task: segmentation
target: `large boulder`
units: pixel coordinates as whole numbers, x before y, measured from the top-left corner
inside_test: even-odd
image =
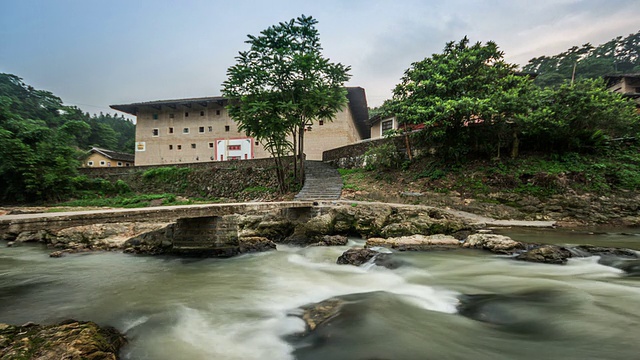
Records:
[[[266,214],[255,214],[238,216],[238,235],[241,237],[264,237],[275,242],[280,242],[292,234],[296,225],[284,216],[274,213],[268,213]]]
[[[316,243],[311,244],[310,246],[343,246],[347,244],[348,242],[348,237],[343,235],[324,235],[321,240]]]
[[[46,326],[31,324],[20,326],[15,326],[0,324],[0,359],[56,359],[79,360],[83,359],[100,360],[114,360],[119,358],[118,353],[121,347],[127,342],[124,336],[115,329],[110,327],[101,327],[92,322],[82,322],[69,320],[59,324]]]
[[[357,266],[359,266],[369,261],[380,253],[374,250],[362,248],[353,248],[346,251],[338,258],[336,263],[343,265],[347,264]]]
[[[391,238],[372,238],[368,239],[365,246],[366,248],[377,247],[382,247],[402,251],[421,251],[438,250],[458,248],[460,246],[460,242],[455,237],[447,235],[438,234],[429,236],[421,235],[416,235]]]
[[[533,262],[553,264],[566,264],[568,258],[572,258],[572,253],[566,248],[554,245],[543,245],[538,247],[533,248],[515,257],[515,259],[524,261]]]
[[[381,236],[387,238],[391,237],[408,236],[416,234],[426,235],[443,234],[451,234],[462,230],[469,229],[470,225],[466,224],[463,220],[449,213],[439,209],[421,206],[423,207],[398,207],[386,220],[385,225],[380,232]],[[373,237],[377,234],[371,234]]]
[[[499,254],[511,254],[526,249],[524,244],[513,240],[507,236],[485,233],[479,233],[477,234],[469,235],[462,246],[465,248],[478,248],[490,251]]]
[[[340,311],[345,303],[345,301],[337,298],[331,298],[321,302],[309,304],[301,307],[302,313],[298,316],[306,323],[306,331],[302,335],[308,334],[309,332],[314,330],[320,325],[330,320],[339,315]]]
[[[261,252],[268,251],[276,249],[276,244],[270,240],[264,237],[247,237],[243,238],[239,238],[239,254],[248,253]]]
[[[585,257],[594,255],[601,256],[611,256],[621,258],[625,258],[634,259],[638,258],[638,252],[630,249],[620,248],[606,247],[587,245],[579,245],[570,249],[578,256],[583,256]]]
[[[124,243],[122,246],[125,253],[145,254],[156,255],[168,253],[172,250],[174,234],[176,223],[172,223],[156,230],[150,231],[128,239]]]
[[[94,250],[103,249],[122,249],[127,240],[149,232],[164,228],[169,224],[165,223],[139,223],[118,223],[96,224],[66,228],[59,231],[50,237],[49,243],[57,248],[70,249],[90,249]]]
[[[41,242],[46,243],[53,236],[48,231],[44,230],[40,230],[36,231],[29,231],[19,233],[13,242],[17,243],[36,242]]]

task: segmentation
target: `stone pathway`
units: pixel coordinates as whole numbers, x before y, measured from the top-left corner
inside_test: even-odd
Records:
[[[333,167],[320,161],[313,161],[307,160],[305,163],[305,181],[302,190],[295,196],[294,200],[302,201],[307,200],[335,200],[340,198],[343,185],[342,179],[337,170]]]

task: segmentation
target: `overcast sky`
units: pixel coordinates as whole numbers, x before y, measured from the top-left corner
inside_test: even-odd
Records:
[[[171,0],[0,0],[0,71],[17,75],[36,88],[51,91],[69,105],[76,105],[89,113],[112,112],[107,105],[145,101],[220,95],[221,84],[238,51],[247,49],[246,34],[256,34],[271,25],[305,14],[316,17],[325,56],[352,67],[352,78],[347,85],[365,87],[370,106],[377,106],[391,96],[391,90],[411,63],[442,51],[446,42],[458,40],[467,35],[472,42],[494,40],[503,51],[507,61],[523,65],[533,57],[556,54],[572,46],[587,43],[600,44],[620,35],[625,36],[640,30],[640,0],[445,0],[275,0],[265,1]]]

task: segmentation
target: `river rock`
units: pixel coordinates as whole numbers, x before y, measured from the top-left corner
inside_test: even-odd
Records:
[[[417,235],[387,238],[371,238],[367,240],[365,247],[369,248],[378,246],[401,251],[422,251],[437,250],[457,248],[460,246],[460,242],[453,236],[439,234],[429,236],[421,235]]]
[[[274,242],[278,242],[282,241],[294,232],[295,224],[290,220],[280,214],[272,213],[263,214],[258,214],[244,215],[238,216],[238,233],[240,237],[265,237]]]
[[[524,261],[533,262],[553,264],[566,264],[568,258],[572,257],[571,252],[566,248],[554,245],[543,245],[538,247],[533,248],[515,257],[515,259]]]
[[[337,259],[336,263],[343,265],[347,264],[357,266],[359,266],[369,261],[377,255],[380,254],[379,252],[374,250],[363,248],[353,248],[346,251]]]
[[[15,241],[16,243],[37,242],[46,242],[51,236],[51,234],[45,230],[39,230],[37,231],[30,231],[22,232],[16,237]]]
[[[525,248],[524,244],[513,240],[506,236],[487,233],[479,233],[468,236],[462,246],[465,248],[478,248],[490,251],[499,254],[512,254],[515,252],[526,249]]]
[[[638,258],[638,254],[635,250],[620,248],[604,247],[588,245],[582,245],[571,248],[571,250],[574,250],[575,254],[579,256],[589,256],[593,255],[602,256],[610,256],[635,259]]]
[[[305,323],[307,329],[303,335],[316,329],[320,325],[339,315],[340,311],[345,303],[345,301],[337,298],[331,298],[320,302],[306,305],[301,307],[302,313],[300,317]]]
[[[115,223],[111,224],[95,224],[68,228],[60,230],[51,237],[49,243],[55,247],[76,250],[84,248],[94,250],[101,250],[118,249],[122,248],[127,240],[148,232],[157,230],[166,227],[167,223]]]
[[[92,322],[81,322],[73,320],[69,320],[59,324],[46,326],[31,324],[25,324],[25,326],[15,326],[0,324],[0,359],[39,359],[43,360],[54,359],[79,360],[83,359],[100,360],[117,360],[119,349],[127,342],[124,336],[112,327],[101,327]]]
[[[172,223],[162,228],[144,233],[126,240],[122,247],[123,247],[125,253],[146,254],[155,255],[168,253],[172,250],[173,238],[176,223]]]
[[[268,251],[276,249],[276,244],[270,240],[264,237],[247,237],[243,238],[239,238],[239,254],[248,253],[261,252]]]
[[[309,245],[312,246],[342,246],[347,244],[348,240],[347,236],[341,235],[326,235],[322,237],[322,240],[316,243]]]

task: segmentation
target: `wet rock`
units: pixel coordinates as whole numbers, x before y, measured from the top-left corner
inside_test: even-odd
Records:
[[[570,249],[573,250],[576,255],[585,257],[594,255],[603,256],[610,256],[626,258],[631,258],[633,259],[638,258],[638,253],[634,250],[622,248],[604,247],[588,245],[580,245],[582,246],[577,246]]]
[[[238,217],[238,233],[240,237],[264,237],[276,242],[282,241],[293,233],[295,226],[293,222],[280,214],[272,213],[265,214],[242,215]]]
[[[499,254],[512,254],[515,252],[525,249],[525,245],[506,236],[486,233],[479,233],[468,236],[462,246],[465,248],[478,248],[490,251]]]
[[[50,237],[49,244],[55,247],[76,250],[84,248],[92,250],[106,250],[119,249],[123,248],[127,240],[155,230],[162,229],[168,225],[165,223],[115,223],[111,224],[95,224],[83,226],[79,226],[63,229]]]
[[[7,243],[7,247],[11,247],[15,245],[15,242],[14,241],[10,241],[8,242]]]
[[[341,235],[325,235],[322,239],[322,240],[316,243],[309,245],[310,246],[342,246],[347,244],[348,240],[347,236]]]
[[[508,294],[466,294],[459,296],[457,308],[459,314],[474,320],[498,326],[510,332],[525,333],[530,334],[537,333],[548,336],[551,330],[545,318],[555,311],[562,312],[563,306],[572,306],[571,302],[564,305],[560,296],[555,291],[537,290],[522,293]]]
[[[515,259],[524,261],[533,262],[553,264],[566,264],[568,258],[572,257],[571,253],[568,249],[554,245],[543,245],[538,247],[533,248],[515,257]]]
[[[51,234],[45,230],[40,230],[38,231],[28,231],[20,233],[16,238],[15,242],[19,243],[34,242],[46,242],[50,238]]]
[[[115,329],[110,327],[101,327],[92,322],[82,322],[69,320],[59,324],[46,326],[31,324],[26,324],[22,326],[15,326],[0,324],[0,359],[58,359],[79,360],[83,359],[100,360],[117,360],[119,349],[127,342],[124,336]]]
[[[453,236],[439,234],[430,236],[420,235],[405,236],[385,239],[383,238],[372,238],[367,240],[365,247],[369,248],[378,246],[401,251],[422,251],[437,250],[457,248],[460,246],[460,242]]]
[[[346,251],[338,258],[336,263],[343,265],[349,264],[350,265],[359,266],[366,263],[380,253],[376,251],[370,249],[362,248],[354,248]]]
[[[239,238],[239,254],[248,253],[261,252],[268,251],[276,249],[276,244],[270,240],[264,237],[249,237],[245,238]]]
[[[63,256],[64,254],[64,252],[62,251],[55,251],[51,253],[50,252],[49,257],[55,258],[59,258]]]
[[[640,276],[640,260],[636,259],[632,260],[619,258],[610,256],[603,256],[598,262],[599,264],[616,268],[624,271],[627,275],[637,277],[635,276]]]
[[[122,246],[125,253],[142,254],[156,255],[169,253],[172,249],[172,243],[176,224],[172,223],[159,229],[147,232],[144,233],[126,240]]]
[[[306,305],[301,307],[302,313],[300,317],[305,323],[307,329],[303,335],[315,330],[320,325],[334,318],[340,314],[340,311],[345,303],[345,301],[337,298],[331,298],[320,302]]]

